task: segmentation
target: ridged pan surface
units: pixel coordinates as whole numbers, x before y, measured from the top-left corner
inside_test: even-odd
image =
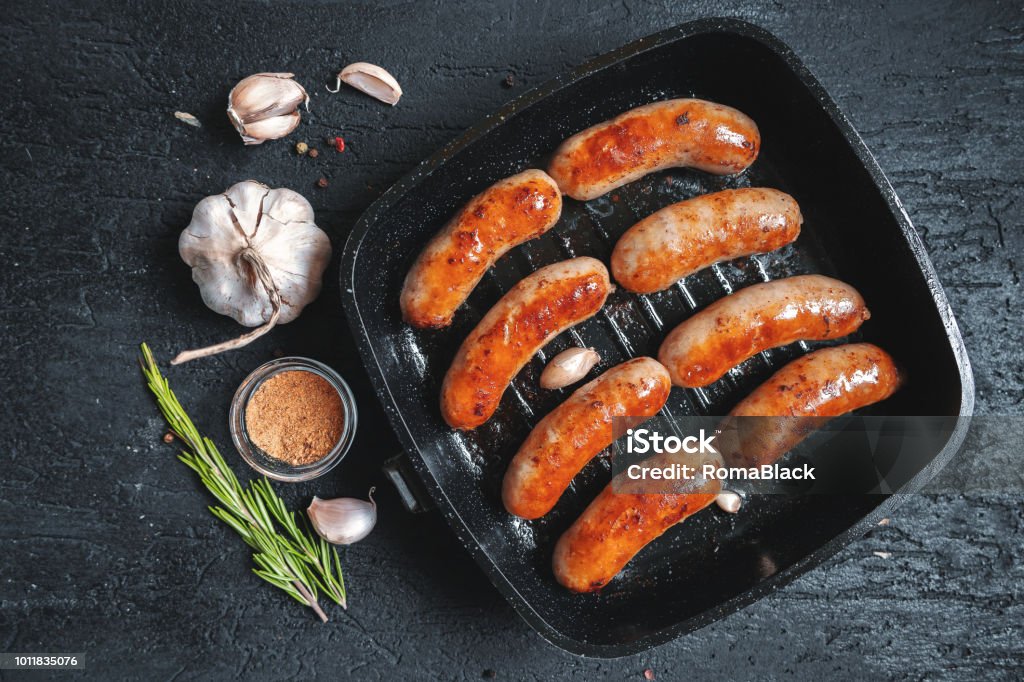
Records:
[[[639,651],[706,624],[772,591],[839,550],[895,505],[898,497],[757,497],[735,517],[706,509],[650,545],[601,594],[575,595],[554,581],[549,563],[555,541],[611,477],[607,457],[591,462],[549,516],[530,522],[514,519],[502,507],[499,490],[507,464],[534,424],[570,393],[538,389],[538,376],[548,358],[572,345],[598,348],[603,360],[594,374],[637,355],[653,355],[671,327],[730,292],[755,283],[803,273],[823,273],[851,283],[864,295],[873,315],[856,337],[883,346],[905,369],[911,381],[879,409],[891,414],[962,415],[972,412],[973,383],[960,335],[924,250],[890,186],[858,136],[821,87],[785,46],[759,28],[733,20],[701,20],[640,40],[521,97],[427,161],[391,189],[362,216],[344,249],[341,273],[346,313],[376,390],[415,469],[462,542],[520,614],[548,640],[577,654],[619,656]],[[567,198],[561,222],[548,234],[511,251],[486,276],[447,330],[418,332],[402,322],[398,301],[404,275],[424,244],[464,202],[495,181],[530,167],[545,168],[549,155],[565,137],[630,108],[662,99],[693,96],[740,108],[758,123],[764,144],[757,162],[739,177],[716,177],[688,169],[659,172],[585,204]],[[674,202],[725,188],[772,186],[795,196],[806,220],[799,240],[775,253],[735,260],[690,276],[669,290],[645,297],[618,290],[596,317],[557,338],[518,375],[493,419],[473,432],[455,432],[442,421],[439,408],[440,384],[460,342],[505,290],[541,266],[574,256],[591,255],[607,263],[617,238],[636,221]],[[674,389],[664,412],[672,415],[723,414],[774,371],[816,344],[796,344],[754,357],[705,390]],[[955,451],[964,435],[959,427],[930,465],[907,486],[918,487]]]

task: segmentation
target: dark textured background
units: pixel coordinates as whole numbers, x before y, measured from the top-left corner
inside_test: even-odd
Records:
[[[3,397],[0,495],[0,651],[86,651],[91,676],[157,679],[307,677],[478,679],[489,669],[501,679],[641,679],[646,667],[662,678],[1012,677],[1021,673],[1024,502],[1019,495],[921,496],[909,501],[891,521],[793,585],[717,624],[643,655],[612,661],[578,659],[551,648],[518,619],[459,546],[437,514],[409,516],[386,485],[380,486],[381,522],[369,539],[342,552],[352,607],[326,625],[251,575],[247,548],[205,511],[210,500],[160,439],[164,430],[134,365],[137,343],[148,340],[160,358],[238,333],[234,323],[205,309],[175,246],[197,200],[248,177],[305,193],[338,250],[360,211],[414,164],[507,100],[590,57],[656,30],[702,16],[731,15],[757,22],[789,43],[839,102],[887,172],[928,247],[962,328],[976,371],[979,413],[1022,415],[1022,260],[1024,16],[1020,2],[769,2],[301,3],[199,3],[171,0],[151,6],[4,2],[0,18],[0,155],[2,159],[0,257],[0,383]],[[372,395],[340,312],[336,264],[327,272],[325,293],[299,319],[242,351],[169,370],[183,403],[235,463],[224,424],[229,397],[246,373],[278,351],[318,358],[341,370],[359,393],[362,416],[356,447],[334,474],[314,483],[284,489],[296,505],[316,495],[358,494],[383,483],[378,464],[397,446]],[[225,95],[238,78],[261,70],[292,70],[313,95],[310,113],[290,140],[244,149],[223,115]],[[380,63],[394,72],[407,93],[393,110],[349,90],[329,96],[322,87],[342,65],[359,59]],[[317,161],[294,156],[291,144],[339,132],[349,141],[344,155],[324,150]],[[174,120],[173,110],[191,111],[204,122],[199,131]],[[321,174],[331,180],[328,189],[313,188]],[[512,90],[500,85],[508,72],[516,77]]]

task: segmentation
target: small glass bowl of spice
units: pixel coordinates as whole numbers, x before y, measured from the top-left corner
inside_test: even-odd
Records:
[[[313,479],[332,469],[349,450],[356,430],[357,414],[354,398],[346,382],[331,368],[319,362],[304,357],[286,357],[265,363],[252,372],[242,383],[236,392],[230,408],[229,424],[234,444],[245,461],[257,471],[276,480],[295,482]]]

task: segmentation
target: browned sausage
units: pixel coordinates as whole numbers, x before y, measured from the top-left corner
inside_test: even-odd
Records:
[[[401,293],[400,302],[403,317],[411,325],[421,328],[439,328],[449,325],[458,307],[462,305],[488,269],[511,248],[545,233],[558,221],[562,206],[561,195],[553,180],[543,171],[531,169],[500,181],[469,201],[426,246],[408,273]]]
[[[825,348],[807,354],[785,365],[741,402],[730,412],[730,416],[806,416],[835,417],[888,398],[898,389],[902,382],[900,372],[890,355],[877,346],[867,343],[856,343]]]
[[[802,340],[828,340],[852,334],[870,315],[863,299],[853,287],[838,280],[819,275],[803,275],[762,283],[742,289],[714,303],[683,322],[669,333],[660,347],[658,359],[670,372],[674,384],[691,388],[705,386],[721,378],[727,371],[760,352]]]
[[[767,448],[751,453],[746,462],[729,461],[730,466],[752,466],[776,460],[807,435],[805,422],[816,423],[885,399],[900,387],[900,375],[891,357],[872,344],[853,344],[815,351],[786,365],[733,409],[729,417],[819,417],[823,420],[783,420],[783,424],[796,423],[793,428],[783,427],[759,443]],[[720,487],[717,480],[704,481],[693,494],[616,493],[616,488],[627,491],[638,483],[620,474],[587,508],[559,540],[554,551],[553,569],[558,582],[572,591],[582,592],[596,590],[608,583],[641,549],[675,524],[712,502]]]
[[[754,121],[734,108],[698,99],[674,99],[641,106],[582,131],[564,141],[556,151],[547,171],[565,194],[580,201],[592,199],[652,172],[671,167],[691,167],[721,176],[744,171],[757,157],[760,145],[760,135]]]
[[[687,492],[675,492],[668,483],[640,482],[628,480],[623,472],[618,479],[607,486],[557,542],[553,558],[553,570],[558,583],[575,592],[589,592],[599,590],[615,577],[640,550],[671,527],[712,503],[722,486],[717,479],[693,478]],[[657,455],[645,461],[645,465],[664,466],[674,461],[672,455]],[[640,488],[646,492],[628,492],[634,488]],[[699,471],[700,462],[690,461]],[[665,492],[649,492],[663,488]]]
[[[624,233],[613,250],[611,265],[615,280],[631,292],[650,293],[668,288],[680,279],[715,263],[757,253],[772,251],[792,242],[799,236],[802,218],[798,203],[788,194],[770,188],[743,188],[712,193],[674,204],[658,211],[637,223]]]
[[[461,429],[472,429],[487,421],[497,408],[504,392],[513,378],[535,353],[561,332],[598,313],[611,290],[607,269],[600,261],[585,256],[545,266],[523,279],[504,295],[482,319],[464,341],[444,379],[441,400],[442,416],[451,427]]]
[[[889,354],[872,344],[860,343],[826,348],[810,353],[787,364],[736,406],[729,415],[738,431],[738,447],[722,452],[729,466],[755,466],[772,463],[784,455],[817,428],[832,418],[883,400],[891,396],[902,384],[901,373]],[[726,420],[722,430],[730,429],[730,420]]]
[[[506,510],[524,519],[536,519],[551,510],[573,479],[591,459],[614,441],[613,417],[634,417],[637,424],[656,414],[666,402],[671,389],[670,379],[664,367],[654,359],[643,357],[631,360],[612,368],[580,388],[536,425],[513,459],[504,478],[502,494]]]

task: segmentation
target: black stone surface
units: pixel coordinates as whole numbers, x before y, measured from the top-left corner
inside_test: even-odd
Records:
[[[513,614],[435,515],[408,516],[378,470],[395,446],[351,344],[338,302],[336,265],[327,271],[325,292],[299,319],[243,350],[168,371],[181,400],[243,473],[227,439],[226,407],[240,379],[276,352],[313,356],[334,366],[352,382],[362,411],[356,446],[336,472],[311,484],[279,487],[297,507],[312,496],[362,495],[370,485],[380,485],[381,521],[371,538],[341,552],[351,596],[348,612],[332,607],[327,625],[251,575],[248,549],[205,510],[210,499],[161,439],[164,429],[136,370],[136,344],[147,340],[160,357],[234,335],[239,327],[205,308],[175,247],[196,201],[249,177],[303,192],[338,249],[361,210],[414,164],[505,101],[592,56],[656,30],[701,16],[734,15],[762,25],[790,44],[838,101],[887,172],[930,251],[966,338],[977,380],[979,414],[1024,414],[1021,272],[1022,268],[1024,12],[1018,2],[813,3],[783,2],[248,3],[237,5],[169,0],[160,4],[4,3],[0,15],[0,173],[0,388],[3,397],[0,496],[0,652],[85,652],[89,677],[100,679],[278,679],[316,675],[361,679],[477,679],[494,670],[498,679],[640,679],[649,667],[661,678],[1013,678],[1022,675],[1024,504],[1019,495],[919,496],[909,501],[890,522],[786,589],[704,630],[642,655],[611,661],[579,659],[550,648]],[[311,111],[289,140],[245,149],[222,114],[230,85],[251,72],[292,70],[312,94]],[[348,89],[331,96],[323,88],[343,64],[361,59],[382,64],[394,73],[407,93],[393,110]],[[321,149],[317,160],[296,157],[291,146],[301,139]],[[205,124],[198,131],[173,119],[174,110],[191,111]],[[338,133],[349,143],[339,156],[322,139]]]

